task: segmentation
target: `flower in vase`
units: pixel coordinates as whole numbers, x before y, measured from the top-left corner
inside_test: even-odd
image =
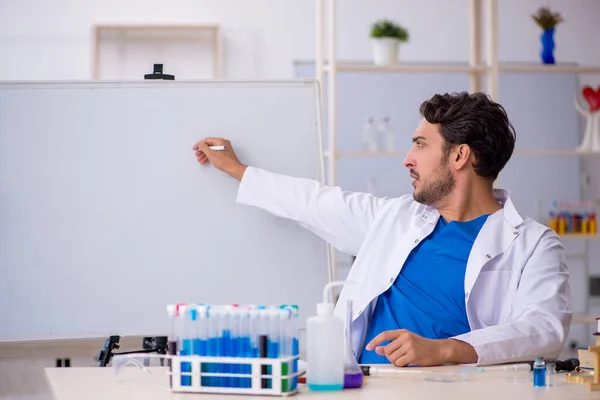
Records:
[[[554,53],[555,46],[554,37],[555,27],[559,24],[564,21],[559,12],[552,12],[548,7],[540,7],[537,12],[538,13],[531,16],[537,24],[542,28],[543,32],[540,38],[542,46],[542,49],[540,54],[543,64],[555,64]]]

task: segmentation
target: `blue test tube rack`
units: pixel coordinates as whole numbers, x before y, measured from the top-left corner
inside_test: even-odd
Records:
[[[178,393],[202,393],[245,394],[280,396],[285,397],[298,393],[297,385],[290,385],[285,383],[297,380],[299,372],[284,373],[286,365],[293,365],[299,356],[276,358],[208,357],[190,355],[192,356],[169,356],[172,362],[172,369],[166,373],[171,375],[171,391]],[[249,367],[249,373],[235,372],[205,372],[205,365],[243,365]],[[221,382],[229,382],[225,379],[244,379],[250,382],[250,387],[203,385],[208,378],[216,379]],[[264,378],[271,382],[267,388],[263,383]],[[269,374],[262,373],[265,366],[269,367]],[[184,364],[186,371],[181,370]],[[182,386],[182,381],[187,384]],[[226,371],[233,368],[225,368]]]
[[[166,306],[171,328],[170,337],[177,338],[177,350],[168,356],[170,362],[169,379],[171,390],[176,392],[253,394],[286,396],[297,392],[298,380],[298,361],[299,357],[297,323],[299,314],[297,305],[252,306],[193,304],[180,303],[176,306],[172,305]]]

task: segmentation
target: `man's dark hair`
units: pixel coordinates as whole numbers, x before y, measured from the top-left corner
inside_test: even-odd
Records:
[[[476,173],[485,178],[495,180],[512,155],[515,145],[516,133],[512,124],[509,120],[505,109],[499,104],[483,93],[472,93],[463,92],[448,94],[437,94],[422,103],[420,107],[420,113],[430,124],[440,124],[441,129],[440,133],[444,139],[444,153],[446,157],[454,145],[467,144],[472,150],[476,158],[476,162],[473,166]]]

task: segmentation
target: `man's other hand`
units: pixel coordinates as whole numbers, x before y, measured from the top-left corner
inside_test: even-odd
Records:
[[[371,351],[375,350],[377,354],[387,357],[390,362],[398,367],[402,367],[411,364],[416,364],[420,366],[435,366],[450,363],[467,363],[476,362],[478,358],[476,351],[470,344],[454,339],[450,339],[434,340],[425,338],[406,330],[401,329],[383,332],[366,345],[366,350]],[[392,341],[384,346],[378,346],[386,341]]]

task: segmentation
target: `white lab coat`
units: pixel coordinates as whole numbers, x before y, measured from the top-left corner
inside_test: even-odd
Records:
[[[473,245],[467,264],[464,282],[466,309],[471,332],[454,337],[472,345],[478,354],[478,365],[532,360],[535,356],[557,357],[567,337],[572,317],[568,271],[563,248],[558,236],[550,229],[532,219],[519,215],[505,190],[495,190],[496,197],[503,208],[488,217]],[[346,300],[353,299],[353,348],[358,357],[364,348],[367,325],[378,296],[392,285],[412,249],[432,232],[440,216],[435,208],[415,202],[412,195],[395,198],[379,198],[369,194],[343,192],[339,187],[329,187],[313,180],[280,175],[257,168],[248,167],[238,189],[237,202],[258,207],[274,215],[295,221],[315,233],[341,251],[357,257],[346,279],[360,284],[344,286],[335,310],[337,316],[344,319]]]

